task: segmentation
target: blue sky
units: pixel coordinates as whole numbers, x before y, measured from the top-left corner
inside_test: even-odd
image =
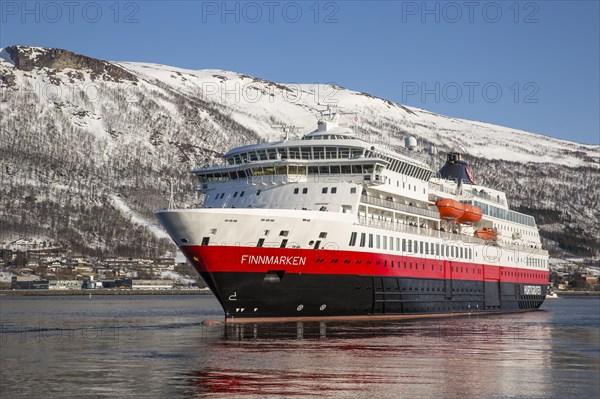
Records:
[[[102,59],[159,63],[194,69],[215,68],[236,71],[280,82],[313,83],[333,82],[342,86],[443,114],[518,128],[582,143],[600,144],[600,1],[459,1],[455,2],[419,1],[232,1],[121,1],[26,2],[1,0],[0,5],[0,47],[15,44],[63,48]]]

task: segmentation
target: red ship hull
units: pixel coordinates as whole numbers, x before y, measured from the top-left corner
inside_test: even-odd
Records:
[[[542,303],[546,295],[548,272],[454,261],[353,251],[219,246],[182,246],[182,250],[204,279],[223,307],[227,318],[233,320],[351,317],[390,317],[440,315],[463,313],[536,310]]]

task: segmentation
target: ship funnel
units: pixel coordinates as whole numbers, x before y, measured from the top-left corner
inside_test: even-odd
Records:
[[[456,180],[457,182],[469,184],[476,184],[475,180],[470,170],[468,162],[464,160],[461,154],[456,152],[451,153],[447,154],[447,159],[445,164],[439,171],[440,177],[451,180]]]

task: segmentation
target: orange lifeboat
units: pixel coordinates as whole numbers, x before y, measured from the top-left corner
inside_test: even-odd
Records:
[[[454,220],[462,217],[465,213],[465,205],[461,202],[450,199],[440,199],[436,201],[436,205],[440,214],[440,218]]]
[[[470,224],[475,223],[481,220],[482,216],[482,212],[480,208],[469,204],[464,204],[465,210],[464,215],[457,219],[457,223]]]
[[[497,237],[497,232],[492,229],[488,228],[482,228],[484,229],[477,230],[475,231],[474,236],[485,240],[491,240]]]

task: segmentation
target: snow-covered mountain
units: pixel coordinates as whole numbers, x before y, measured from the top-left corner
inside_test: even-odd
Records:
[[[164,65],[102,61],[63,50],[12,46],[0,51],[0,149],[1,157],[0,242],[19,236],[37,237],[41,240],[62,240],[83,251],[149,255],[170,245],[156,223],[152,212],[167,205],[169,181],[173,182],[177,206],[194,206],[194,180],[188,171],[235,146],[263,140],[279,139],[281,132],[275,125],[293,125],[299,127],[298,134],[314,130],[318,112],[326,104],[336,104],[344,114],[345,122],[374,141],[398,144],[408,135],[416,136],[424,150],[433,143],[441,154],[434,162],[442,164],[441,155],[448,150],[458,150],[466,154],[482,183],[507,191],[512,207],[534,214],[549,244],[587,256],[599,251],[600,147],[579,144],[519,130],[439,115],[333,85],[280,84],[238,73],[216,70],[188,70]]]

